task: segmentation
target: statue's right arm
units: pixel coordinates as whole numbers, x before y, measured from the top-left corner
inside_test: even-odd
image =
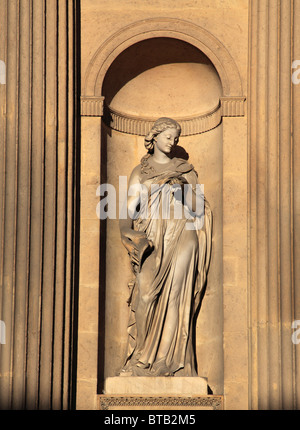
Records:
[[[140,202],[140,187],[141,183],[140,181],[141,175],[140,166],[137,166],[133,171],[130,177],[128,185],[129,192],[127,198],[127,206],[126,211],[127,215],[125,219],[119,219],[119,226],[121,235],[121,239],[123,244],[128,251],[130,255],[133,262],[139,264],[141,249],[142,251],[145,247],[149,245],[145,232],[137,231],[133,229],[133,220]]]
[[[135,216],[137,208],[140,202],[140,196],[141,174],[141,166],[139,165],[134,168],[129,179],[128,186],[128,190],[130,190],[127,197],[126,219],[119,219],[119,225],[121,236],[123,237],[125,236],[130,238],[135,235],[140,233],[134,230],[133,229],[133,220]]]

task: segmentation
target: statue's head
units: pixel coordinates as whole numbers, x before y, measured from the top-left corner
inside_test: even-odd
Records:
[[[178,132],[178,138],[180,135],[181,131],[181,127],[178,123],[178,122],[170,118],[162,117],[157,120],[154,124],[149,133],[146,135],[144,145],[145,143],[145,147],[150,155],[154,150],[155,140],[158,135],[168,129],[176,129]]]

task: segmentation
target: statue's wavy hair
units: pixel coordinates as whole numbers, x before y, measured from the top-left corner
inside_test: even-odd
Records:
[[[166,130],[170,128],[175,128],[178,132],[178,138],[181,133],[181,127],[179,123],[173,119],[165,117],[161,117],[156,121],[149,132],[145,137],[144,142],[145,147],[147,150],[147,154],[142,158],[141,163],[142,169],[145,169],[148,165],[148,161],[147,163],[148,158],[152,155],[154,151],[155,139],[159,134]]]

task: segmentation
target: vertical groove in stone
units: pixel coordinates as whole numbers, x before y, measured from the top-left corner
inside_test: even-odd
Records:
[[[250,385],[249,389],[250,409],[258,409],[258,370],[257,347],[257,308],[256,277],[257,257],[256,214],[257,174],[256,150],[257,130],[257,117],[256,113],[257,99],[256,85],[257,67],[257,58],[256,60],[257,51],[256,47],[258,42],[258,4],[257,0],[249,0],[250,19],[249,50],[249,117],[249,142],[249,185],[250,189],[249,196],[249,205],[250,219],[249,236],[250,240],[249,255],[250,264],[249,271],[249,294],[248,298],[249,302],[249,331],[250,335],[249,342],[250,365],[249,372],[249,377]]]
[[[3,290],[3,266],[4,244],[4,225],[5,181],[5,153],[6,131],[5,121],[6,115],[6,84],[0,84],[0,287],[0,320],[2,320],[2,305],[1,307]],[[1,30],[0,35],[0,60],[4,62],[5,66],[7,62],[6,49],[7,27],[7,0],[0,0],[0,8],[1,12],[0,17],[0,26]],[[1,362],[1,355],[4,348],[0,347],[0,364]],[[1,407],[1,398],[0,399],[0,409]],[[1,390],[0,395],[1,396]]]
[[[6,131],[5,154],[5,196],[4,211],[3,274],[2,297],[2,312],[1,317],[6,325],[6,341],[5,348],[1,348],[0,375],[1,373],[0,396],[0,407],[8,410],[11,406],[12,362],[13,334],[13,322],[14,306],[13,299],[15,284],[15,252],[16,230],[16,200],[15,196],[16,186],[16,159],[17,129],[18,113],[17,109],[18,103],[18,36],[18,0],[10,0],[7,4],[7,50],[6,85]]]
[[[73,36],[69,43],[69,48],[73,50],[69,60],[72,62],[72,74],[70,73],[72,85],[72,93],[70,101],[73,107],[69,111],[70,119],[72,115],[72,134],[69,132],[69,137],[72,141],[72,149],[73,159],[68,159],[72,168],[72,183],[70,189],[70,199],[72,195],[72,224],[70,228],[72,231],[71,243],[72,241],[70,268],[72,282],[70,284],[70,299],[71,303],[70,310],[70,320],[74,324],[70,325],[69,352],[69,374],[68,395],[69,407],[76,409],[76,400],[77,360],[78,338],[78,298],[79,290],[80,228],[80,217],[81,163],[81,122],[79,117],[80,113],[81,77],[80,67],[81,63],[81,4],[80,0],[69,0],[69,17],[72,7],[73,15],[72,20],[73,32]]]
[[[44,209],[43,232],[43,260],[41,318],[40,375],[39,400],[39,409],[49,409],[51,406],[51,391],[53,364],[53,339],[54,305],[55,260],[56,213],[56,161],[57,123],[57,0],[47,0],[46,5],[45,52],[45,112],[44,171]]]
[[[45,27],[45,0],[32,0],[32,90],[31,94],[32,100],[31,123],[32,136],[31,147],[31,167],[30,232],[30,248],[29,252],[30,262],[30,270],[28,300],[28,317],[27,357],[26,378],[26,406],[29,410],[38,408],[39,362],[40,336],[40,303],[42,279],[42,254],[43,238],[42,234],[43,228],[43,165],[44,153],[43,149],[44,141],[44,77],[45,39],[44,35]]]
[[[261,252],[261,250],[267,250],[267,230],[266,184],[267,180],[266,173],[267,160],[266,147],[266,124],[268,115],[267,96],[267,72],[268,68],[266,47],[267,43],[268,20],[266,0],[260,0],[258,6],[258,50],[257,54],[258,68],[257,91],[258,95],[257,120],[259,124],[256,143],[257,147],[257,209],[257,247],[256,252],[259,257],[257,261],[257,291],[258,333],[257,342],[259,366],[258,369],[258,388],[260,395],[258,403],[259,409],[268,409],[268,332],[267,267],[267,251]]]
[[[300,84],[292,85],[292,111],[293,143],[293,184],[294,196],[293,203],[294,225],[293,245],[294,261],[294,289],[295,293],[294,310],[294,319],[300,321],[300,269],[299,265],[300,257],[300,140],[300,125],[299,121],[300,113]],[[292,54],[293,56],[292,61],[300,60],[300,0],[294,0],[293,4],[294,8],[293,15],[293,37],[294,41]],[[300,407],[300,345],[294,345],[295,355],[295,381],[296,385],[295,390],[296,403],[295,407],[298,411]]]
[[[58,2],[58,35],[57,39],[58,59],[57,70],[58,80],[57,103],[57,159],[56,212],[57,216],[56,221],[56,262],[54,300],[54,315],[55,313],[54,326],[53,363],[52,409],[61,409],[61,389],[63,378],[63,339],[64,317],[65,285],[66,230],[66,181],[68,173],[67,168],[67,133],[68,129],[67,114],[67,29],[67,2]]]
[[[292,274],[291,245],[292,226],[291,209],[292,196],[291,189],[291,62],[291,1],[280,3],[280,72],[279,83],[280,87],[279,98],[279,114],[280,136],[279,159],[279,183],[280,215],[279,219],[280,231],[280,275],[281,297],[280,301],[281,311],[281,352],[282,374],[282,405],[283,409],[292,409],[294,404],[293,395],[293,345],[291,341],[291,323],[293,319],[293,291],[291,275]]]
[[[73,257],[73,234],[74,212],[73,203],[74,199],[73,190],[74,183],[73,178],[74,156],[73,152],[74,140],[74,118],[73,114],[74,110],[74,86],[73,73],[69,73],[74,69],[74,51],[73,47],[75,34],[74,33],[73,22],[76,11],[74,10],[75,6],[73,0],[68,0],[66,5],[67,11],[67,27],[68,29],[66,42],[67,46],[67,53],[66,62],[69,72],[67,76],[66,87],[66,96],[67,110],[66,114],[67,128],[67,136],[66,163],[67,175],[66,198],[67,213],[71,215],[66,220],[66,247],[69,251],[66,255],[65,284],[65,292],[64,315],[65,321],[72,321],[72,290],[71,286],[73,281],[72,271]],[[72,331],[70,325],[65,324],[63,340],[63,374],[62,383],[63,409],[68,409],[70,402],[69,396],[70,388],[70,366],[69,357],[71,345],[71,335]]]
[[[280,339],[278,322],[280,317],[279,308],[279,290],[278,267],[278,249],[279,245],[278,236],[278,167],[279,145],[278,129],[279,125],[278,116],[278,104],[279,100],[278,93],[278,58],[278,1],[274,0],[269,3],[269,8],[268,13],[269,17],[268,46],[268,74],[267,89],[268,97],[267,104],[268,108],[267,131],[266,145],[267,151],[267,219],[267,235],[268,241],[267,245],[268,255],[268,259],[267,263],[268,271],[267,281],[269,310],[268,314],[269,332],[268,343],[270,351],[269,356],[269,383],[268,387],[269,397],[269,409],[280,409],[281,403],[280,346]]]
[[[13,355],[13,398],[12,406],[16,409],[20,409],[24,408],[25,392],[26,341],[26,325],[27,321],[26,316],[28,281],[29,220],[30,180],[29,182],[30,168],[30,151],[31,131],[30,126],[31,104],[31,66],[30,62],[31,54],[31,0],[21,0],[19,4],[19,26],[20,30],[19,47],[19,69],[18,126],[17,163],[17,183],[16,196],[17,200],[16,239],[16,245],[14,313],[14,332]]]

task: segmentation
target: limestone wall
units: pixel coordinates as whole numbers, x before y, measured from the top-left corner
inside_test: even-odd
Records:
[[[300,59],[300,0],[182,0],[175,2],[164,0],[139,1],[131,0],[0,0],[0,305],[1,336],[0,349],[0,408],[40,409],[60,408],[97,409],[105,378],[116,372],[125,347],[127,281],[130,275],[126,252],[120,243],[115,220],[100,224],[96,211],[99,201],[98,186],[106,180],[118,184],[119,175],[128,175],[144,153],[142,132],[161,111],[187,121],[181,144],[188,153],[204,185],[215,216],[212,266],[209,275],[208,288],[198,320],[196,349],[201,376],[206,377],[215,395],[224,395],[224,409],[300,409],[299,345],[292,336],[300,321],[299,282],[299,139],[300,83],[292,80],[293,62]],[[146,87],[145,97],[154,96],[145,108],[142,89]],[[164,87],[169,94],[156,110],[160,94],[165,95]],[[173,85],[159,86],[164,78],[169,85],[172,79]],[[185,88],[180,75],[189,80]],[[107,109],[113,121],[107,121]]]

